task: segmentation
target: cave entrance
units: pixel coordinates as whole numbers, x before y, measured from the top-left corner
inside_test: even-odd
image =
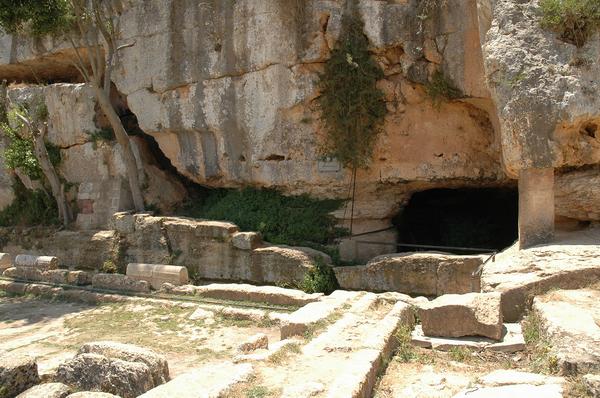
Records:
[[[433,189],[415,193],[405,208],[393,221],[398,230],[398,243],[421,245],[491,249],[498,251],[511,245],[518,239],[518,190],[514,188],[462,188],[460,189]],[[461,254],[475,253],[475,251],[455,250],[444,250],[452,253]],[[416,251],[419,249],[399,247],[399,251]]]

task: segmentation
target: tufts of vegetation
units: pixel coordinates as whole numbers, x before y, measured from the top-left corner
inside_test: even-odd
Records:
[[[96,147],[98,142],[100,141],[104,141],[109,142],[116,140],[113,129],[105,128],[92,132],[93,133],[88,133],[94,145],[94,147]]]
[[[118,272],[118,268],[116,264],[111,260],[108,260],[103,263],[101,271],[104,273],[113,274],[119,273]]]
[[[401,325],[396,332],[394,337],[397,339],[398,347],[396,353],[398,359],[402,362],[409,362],[417,358],[418,356],[411,342],[412,338],[411,336],[412,332],[412,328],[407,325]]]
[[[302,290],[307,293],[322,293],[329,294],[338,289],[339,285],[334,272],[332,268],[320,259],[315,259],[315,266],[307,272],[301,285]]]
[[[359,15],[354,11],[345,16],[342,23],[342,32],[337,45],[332,52],[331,58],[326,62],[324,73],[320,75],[319,85],[321,93],[318,102],[321,112],[321,120],[325,128],[326,134],[322,148],[323,154],[337,159],[343,166],[351,169],[364,168],[369,165],[377,138],[381,134],[386,110],[384,95],[376,86],[377,82],[384,77],[383,72],[368,51],[369,42],[363,31],[365,26]]]
[[[33,191],[29,190],[17,179],[13,185],[13,190],[15,194],[15,199],[11,205],[0,211],[0,226],[24,226],[47,225],[54,225],[59,223],[58,209],[55,200],[45,192],[40,190]]]
[[[527,345],[530,358],[530,365],[533,371],[537,373],[542,373],[553,374],[558,372],[558,362],[557,358],[552,352],[552,346],[543,329],[543,322],[538,313],[534,311],[528,314],[522,324],[524,338]]]
[[[463,94],[445,74],[440,71],[435,71],[430,80],[425,87],[427,94],[434,104],[438,105],[443,100],[452,100],[462,98]]]
[[[34,36],[41,36],[49,34],[58,34],[73,25],[73,16],[69,0],[0,0],[0,27],[4,28],[8,33],[22,33],[31,34]]]
[[[178,213],[185,216],[233,222],[245,231],[259,231],[265,240],[275,244],[304,245],[309,246],[313,243],[326,244],[343,234],[343,230],[335,227],[335,221],[330,213],[339,208],[342,202],[338,200],[316,200],[306,195],[298,196],[285,196],[274,190],[248,188],[241,190],[229,190],[225,189],[208,191],[200,197],[187,203]]]
[[[600,2],[597,0],[541,0],[540,5],[542,12],[542,27],[555,31],[562,40],[580,47],[584,45],[588,38],[596,32],[600,30]]]

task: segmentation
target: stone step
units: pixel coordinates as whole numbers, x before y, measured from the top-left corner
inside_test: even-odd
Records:
[[[248,301],[275,305],[290,306],[303,306],[310,303],[318,301],[324,297],[322,293],[308,294],[300,290],[288,289],[272,286],[258,286],[246,284],[222,284],[215,283],[207,285],[195,286],[187,285],[178,287],[172,286],[166,286],[165,292],[180,295],[194,295],[207,298],[234,301]]]
[[[386,361],[390,358],[397,343],[394,335],[401,324],[412,324],[414,320],[414,312],[408,304],[401,302],[393,304],[372,293],[363,293],[351,303],[350,308],[346,309],[341,317],[303,347],[301,352],[286,367],[283,373],[280,368],[270,368],[262,369],[262,377],[281,386],[283,391],[282,397],[290,397],[308,396],[309,391],[322,394],[318,396],[348,398],[369,397],[373,389],[377,375]]]
[[[317,324],[324,322],[338,310],[360,297],[365,292],[351,292],[338,290],[317,302],[310,303],[289,315],[288,320],[281,325],[281,338],[282,340],[292,336],[302,336]]]
[[[228,392],[237,384],[246,381],[251,375],[253,370],[252,365],[247,363],[241,364],[236,364],[229,362],[224,362],[217,364],[210,364],[179,376],[170,381],[151,390],[138,397],[139,398],[219,398],[228,396]]]

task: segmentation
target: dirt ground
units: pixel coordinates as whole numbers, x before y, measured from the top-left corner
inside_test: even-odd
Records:
[[[174,377],[190,369],[206,364],[233,358],[236,354],[236,347],[240,342],[257,333],[266,333],[272,342],[279,341],[279,328],[273,325],[259,324],[249,321],[223,319],[217,316],[212,320],[188,320],[195,308],[188,306],[178,307],[149,304],[114,304],[93,306],[57,301],[52,302],[28,297],[9,297],[4,295],[0,297],[0,352],[13,352],[37,356],[40,375],[52,373],[59,364],[72,357],[83,343],[95,341],[108,340],[134,344],[149,348],[165,355],[169,362],[171,376]]]

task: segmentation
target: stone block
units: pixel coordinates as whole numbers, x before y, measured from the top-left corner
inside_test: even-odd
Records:
[[[268,349],[268,337],[263,333],[259,333],[249,338],[238,346],[237,350],[241,353],[247,353],[261,349]]]
[[[0,357],[0,388],[0,395],[3,397],[13,397],[23,392],[36,385],[40,382],[37,365],[34,359],[30,357],[21,355],[8,354]]]
[[[148,349],[134,345],[108,341],[87,343],[80,348],[78,354],[89,353],[97,354],[114,359],[118,359],[129,362],[138,362],[146,364],[150,370],[155,385],[159,385],[167,382],[170,378],[167,360],[162,356]]]
[[[92,285],[94,288],[101,289],[115,290],[137,292],[146,293],[150,292],[150,285],[147,281],[141,280],[136,280],[128,277],[128,276],[120,274],[108,274],[100,273],[94,275],[92,279]]]
[[[230,362],[222,362],[224,363],[210,364],[203,367],[178,376],[169,382],[149,391],[137,398],[164,398],[181,397],[192,398],[223,397],[228,396],[227,393],[235,384],[242,382],[248,379],[252,373],[252,365],[248,364],[234,364]]]
[[[20,394],[15,398],[64,398],[68,396],[71,392],[70,388],[64,384],[60,383],[46,383],[44,384],[40,384],[31,388]]]
[[[73,285],[81,286],[92,285],[92,280],[93,274],[89,272],[83,271],[70,271],[67,276],[67,283]]]
[[[0,275],[1,275],[3,271],[13,266],[13,256],[8,253],[0,253]]]
[[[44,279],[43,272],[36,268],[30,267],[12,267],[4,271],[3,276],[16,279],[27,281],[43,281]]]
[[[129,234],[135,232],[135,219],[134,215],[129,212],[118,212],[114,213],[109,223],[109,228],[116,230],[119,234]]]
[[[501,295],[497,293],[470,293],[459,295],[444,295],[422,305],[419,310],[423,331],[426,336],[445,337],[482,336],[497,340],[501,340],[503,323],[501,308]]]
[[[53,256],[42,256],[26,255],[22,254],[16,256],[14,263],[17,268],[22,267],[30,267],[39,269],[43,271],[54,269],[58,269],[58,258]]]
[[[102,391],[121,396],[123,398],[134,398],[155,387],[151,372],[146,364],[138,362],[131,362],[108,358],[102,355],[89,353],[77,354],[73,359],[60,365],[57,370],[56,380],[79,390],[88,391]]]
[[[215,221],[202,221],[196,223],[195,229],[195,233],[196,237],[200,237],[218,239],[229,239],[231,235],[239,231],[239,229],[237,225],[231,223]]]
[[[454,338],[444,337],[430,337],[424,335],[421,325],[417,325],[413,331],[411,337],[412,344],[423,348],[429,348],[441,351],[448,351],[454,348],[468,348],[476,350],[485,350],[498,352],[511,353],[525,350],[526,346],[520,324],[505,324],[503,335],[501,341],[497,341],[484,337],[476,337],[471,336]]]
[[[51,270],[43,272],[43,281],[56,284],[68,284],[68,280],[69,270],[61,269],[57,269],[55,270]]]
[[[243,250],[252,250],[258,247],[262,244],[262,239],[259,233],[253,232],[237,232],[232,235],[232,243],[235,248]]]
[[[384,291],[394,291],[414,295],[437,296],[444,294],[459,294],[480,291],[480,276],[472,277],[472,273],[484,262],[484,256],[464,256],[435,253],[403,253],[376,257],[363,266],[334,267],[334,271],[341,288],[351,290],[364,290],[377,292]]]
[[[153,264],[146,264],[130,263],[127,267],[127,276],[136,280],[143,280],[149,282],[154,289],[159,290],[165,282],[177,286],[189,283],[189,278],[187,268],[180,266]]]
[[[67,398],[121,398],[119,396],[107,393],[101,392],[92,392],[86,391],[88,392],[78,392],[67,396]]]

